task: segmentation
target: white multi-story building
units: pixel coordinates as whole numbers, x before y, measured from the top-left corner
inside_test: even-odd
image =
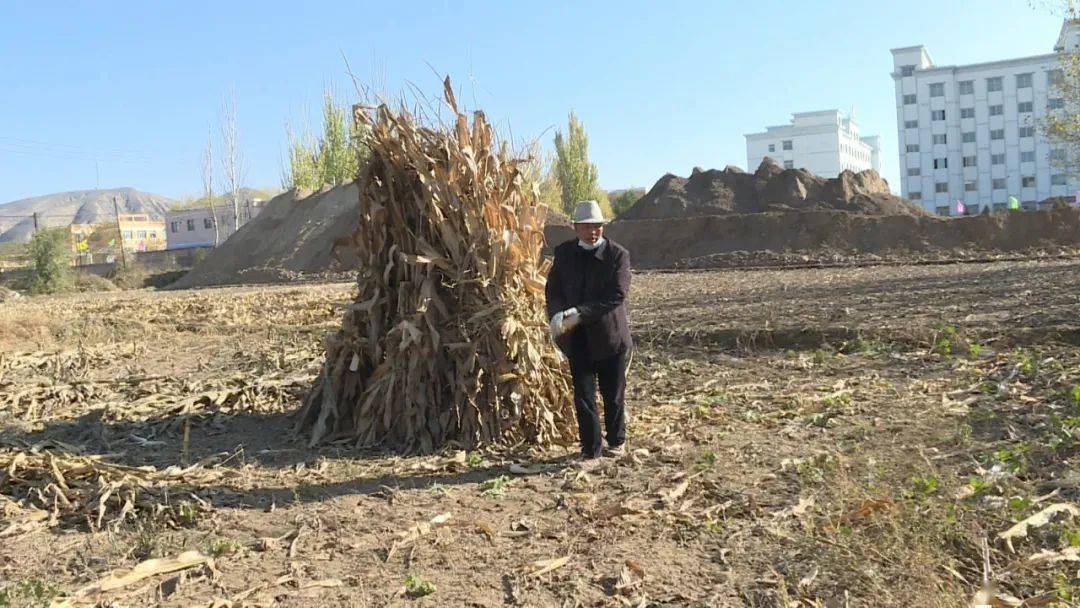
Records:
[[[846,117],[838,110],[795,113],[791,124],[766,127],[766,132],[746,134],[748,170],[755,170],[766,155],[787,168],[802,168],[820,176],[834,178],[843,170],[858,172],[867,169],[878,169],[879,143],[877,136],[860,137],[857,126],[852,117]]]
[[[963,201],[969,215],[990,206],[993,211],[1006,209],[1010,195],[1020,201],[1025,209],[1037,209],[1037,202],[1053,196],[1068,196],[1080,189],[1080,183],[1051,162],[1051,156],[1064,155],[1044,140],[1038,124],[1049,112],[1066,111],[1065,102],[1056,92],[1053,82],[1062,76],[1057,53],[961,66],[936,66],[922,45],[893,49],[895,87],[902,194],[927,209],[944,215],[956,213],[956,201]],[[1080,46],[1080,21],[1065,21],[1054,51]]]
[[[166,211],[165,221],[167,233],[167,248],[171,250],[214,246],[214,215],[207,206]],[[242,226],[260,213],[266,205],[262,199],[255,198],[241,202],[238,218],[234,218],[233,208],[227,204],[217,206],[216,213],[219,224],[219,238],[222,243],[237,230],[237,226]]]

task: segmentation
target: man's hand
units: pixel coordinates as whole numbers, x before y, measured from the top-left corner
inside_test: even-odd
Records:
[[[549,325],[549,330],[553,340],[572,330],[580,324],[581,318],[576,308],[572,308],[556,313],[552,318]]]
[[[563,332],[564,312],[557,312],[552,318],[549,325],[549,329],[552,340],[557,339]]]
[[[571,308],[562,312],[562,332],[566,333],[571,331],[580,324],[581,318],[577,308]]]

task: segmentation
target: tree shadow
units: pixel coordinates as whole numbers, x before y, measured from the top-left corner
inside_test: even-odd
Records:
[[[183,467],[202,461],[216,461],[215,468],[227,468],[234,483],[199,484],[197,480],[175,484],[191,490],[215,507],[262,509],[295,502],[318,502],[346,495],[366,496],[403,490],[426,490],[444,486],[479,484],[504,476],[521,477],[555,471],[568,464],[569,455],[540,455],[526,447],[498,454],[498,463],[469,463],[460,458],[459,450],[449,446],[438,454],[410,455],[388,449],[358,448],[347,442],[309,447],[305,438],[294,433],[295,412],[211,412],[203,417],[170,416],[147,421],[104,420],[104,410],[96,410],[73,419],[52,421],[37,429],[0,419],[0,445],[78,455],[105,455],[104,461],[128,466]],[[325,466],[342,463],[357,464],[362,473],[352,477],[338,471],[331,478],[318,472]],[[525,463],[511,469],[511,462]]]

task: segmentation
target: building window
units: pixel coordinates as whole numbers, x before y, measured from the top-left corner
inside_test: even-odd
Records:
[[[959,81],[959,92],[961,95],[966,94],[974,94],[974,81],[970,80],[965,81]]]
[[[171,230],[174,234],[175,233],[179,232],[180,221],[172,221],[170,225],[171,226]]]
[[[1020,153],[1020,158],[1021,162],[1035,162],[1035,151],[1024,151]]]
[[[935,158],[933,162],[934,162],[934,169],[943,169],[947,168],[948,164],[947,162],[947,158]]]
[[[990,140],[1004,140],[1004,129],[996,129],[990,131]]]
[[[1060,109],[1064,109],[1064,98],[1050,98],[1048,101],[1048,109],[1053,110]]]
[[[909,153],[918,153],[919,151],[919,145],[917,144],[907,144],[906,147],[906,152]]]
[[[977,186],[976,182],[972,181],[965,182],[964,190],[967,192],[972,192],[977,191]]]
[[[151,231],[148,236],[152,240],[158,239],[157,238],[158,235],[157,235],[156,231]]]
[[[933,144],[947,144],[947,138],[946,134],[933,134]]]
[[[1063,81],[1064,75],[1063,70],[1059,69],[1056,69],[1047,71],[1047,79],[1048,85],[1052,86],[1056,86],[1060,85]]]
[[[945,110],[933,110],[932,113],[932,120],[945,120]]]
[[[1051,150],[1049,154],[1049,159],[1056,162],[1065,160],[1065,150],[1060,148],[1056,148]]]
[[[939,183],[935,183],[935,193],[948,193],[948,183],[943,183],[937,182]]]
[[[132,238],[132,232],[130,231],[123,231],[122,235],[125,240],[131,240]]]
[[[909,77],[913,75],[915,69],[915,65],[905,65],[900,67],[901,77]]]
[[[1018,136],[1022,138],[1027,138],[1034,137],[1035,128],[1031,126],[1026,127],[1020,127],[1018,131]]]
[[[141,240],[145,240],[147,238],[147,234],[146,231],[136,231],[136,238]]]
[[[921,192],[915,191],[917,192],[910,192],[909,195],[909,199],[914,201],[915,200],[921,200],[922,197]]]
[[[960,118],[974,118],[975,115],[974,108],[962,108]]]
[[[903,96],[903,103],[906,105],[910,105],[915,104],[917,99],[915,94],[907,94]]]
[[[1036,178],[1033,176],[1022,176],[1022,181],[1021,186],[1025,188],[1036,187]]]
[[[793,163],[793,161],[789,160],[785,160],[783,165],[785,169],[792,169],[794,168]]]
[[[995,77],[991,78],[986,78],[987,92],[1003,91],[1003,81],[1002,77]]]
[[[1017,110],[1020,113],[1029,113],[1033,112],[1033,102],[1019,102]]]
[[[944,97],[944,83],[933,83],[929,85],[929,93],[930,97]]]
[[[1066,185],[1067,183],[1066,175],[1062,174],[1055,174],[1051,176],[1051,185]]]
[[[962,160],[962,167],[973,167],[977,166],[977,157],[973,155],[971,156],[964,156]]]
[[[946,205],[947,206],[936,206],[936,214],[943,216],[951,216],[951,210],[950,206]]]
[[[991,165],[1000,165],[1005,164],[1005,153],[999,153],[997,154],[991,154]]]
[[[783,140],[782,143],[782,149],[785,150],[792,150],[793,148],[792,140]]]
[[[186,222],[187,231],[191,231],[195,230],[195,223],[193,219],[188,219]]]
[[[998,116],[1003,115],[1003,105],[993,105],[989,106],[989,116]]]
[[[918,128],[918,121],[916,120],[907,120],[909,121],[905,121],[905,128],[912,129]]]
[[[1016,75],[1016,88],[1029,88],[1033,86],[1033,75],[1030,73]]]
[[[920,168],[916,167],[914,168],[908,168],[907,171],[907,175],[910,176],[917,176],[921,175],[921,171]]]
[[[204,218],[204,228],[207,229],[212,229],[213,227],[213,220],[210,218]]]
[[[769,144],[768,147],[768,151],[771,152],[775,152],[775,144]]]
[[[962,134],[962,143],[976,143],[976,136],[975,132],[966,132]]]
[[[1004,190],[1006,187],[1006,178],[993,178],[992,181],[992,188],[995,190]]]

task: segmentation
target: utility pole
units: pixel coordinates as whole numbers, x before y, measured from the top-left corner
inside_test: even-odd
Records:
[[[123,233],[121,229],[120,218],[119,216],[118,197],[114,196],[113,199],[114,209],[116,220],[116,225],[118,232],[118,236],[120,244],[120,249],[122,262],[122,266],[126,271],[127,267]]]
[[[38,213],[34,211],[33,216],[33,222],[35,236],[38,232],[39,228],[39,222]]]

